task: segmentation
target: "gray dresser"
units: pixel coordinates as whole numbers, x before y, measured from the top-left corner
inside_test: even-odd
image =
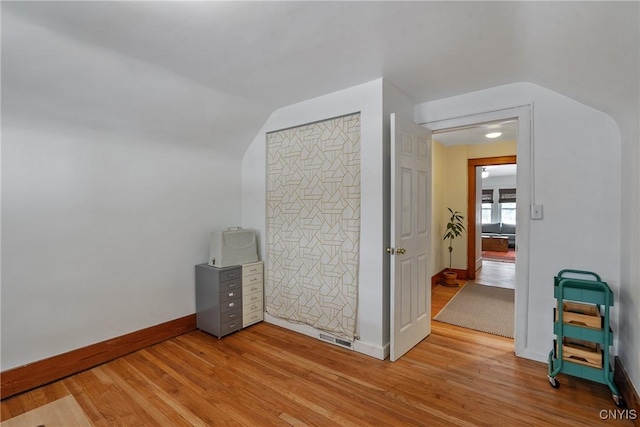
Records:
[[[232,266],[221,268],[215,268],[205,264],[196,265],[196,318],[197,328],[218,337],[218,338],[241,329],[243,325],[242,296],[242,266]]]

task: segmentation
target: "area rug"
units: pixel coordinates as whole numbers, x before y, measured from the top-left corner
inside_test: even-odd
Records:
[[[514,290],[471,283],[467,283],[433,319],[437,321],[509,338],[514,338]]]
[[[508,252],[488,251],[482,251],[482,259],[492,261],[503,262],[514,263],[516,254],[515,255],[515,250],[511,249],[510,248]]]
[[[70,395],[50,403],[7,420],[0,423],[0,427],[34,427],[38,426],[53,427],[91,427],[92,425],[82,409],[73,396]]]

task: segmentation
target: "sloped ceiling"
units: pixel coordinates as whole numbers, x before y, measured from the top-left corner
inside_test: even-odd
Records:
[[[283,106],[382,77],[388,79],[418,103],[523,80],[542,85],[605,112],[629,127],[638,114],[639,80],[639,2],[117,2],[2,2],[2,105],[3,123],[64,122],[106,130],[115,129],[182,144],[199,144],[242,153],[271,112]]]

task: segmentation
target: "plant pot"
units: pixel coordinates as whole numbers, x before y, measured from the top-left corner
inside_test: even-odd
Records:
[[[457,279],[457,273],[452,271],[445,271],[443,274],[445,279],[444,281],[444,285],[450,287],[456,287],[458,286]]]

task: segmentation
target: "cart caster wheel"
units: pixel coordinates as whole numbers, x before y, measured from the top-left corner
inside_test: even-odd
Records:
[[[622,396],[613,394],[612,393],[612,397],[615,403],[618,408],[625,408],[626,406]]]
[[[560,387],[560,382],[554,377],[552,377],[548,376],[548,379],[552,387],[557,389],[558,388]]]

